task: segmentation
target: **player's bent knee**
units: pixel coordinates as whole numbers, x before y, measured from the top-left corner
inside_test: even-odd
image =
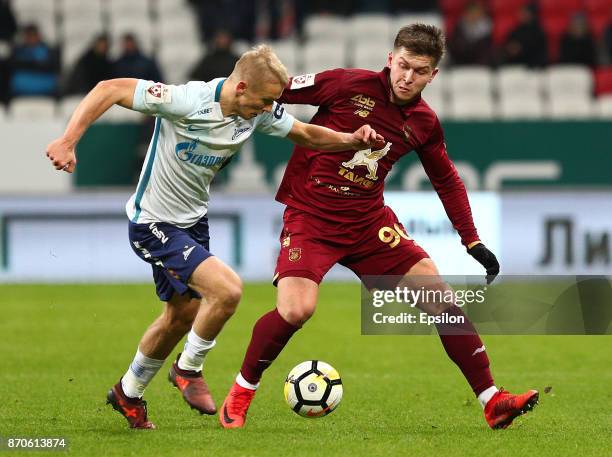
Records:
[[[283,318],[285,320],[292,325],[301,327],[305,322],[309,320],[314,313],[316,308],[315,304],[299,303],[301,304],[279,304],[278,308],[279,312]]]

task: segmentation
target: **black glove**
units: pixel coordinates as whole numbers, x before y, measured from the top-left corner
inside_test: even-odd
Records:
[[[471,248],[469,248],[467,252],[486,269],[487,274],[486,278],[487,284],[491,284],[491,283],[499,273],[500,269],[499,263],[495,255],[482,243],[478,243]]]

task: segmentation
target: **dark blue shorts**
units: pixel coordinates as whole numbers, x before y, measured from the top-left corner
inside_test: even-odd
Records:
[[[209,231],[208,220],[205,216],[193,226],[186,229],[182,229],[168,223],[158,222],[147,224],[137,224],[129,221],[129,237],[131,246],[135,253],[143,260],[152,265],[153,275],[157,294],[162,301],[169,301],[175,293],[182,295],[189,292],[194,299],[200,297],[193,289],[189,288],[187,284],[190,277],[200,263],[213,255],[209,251]]]

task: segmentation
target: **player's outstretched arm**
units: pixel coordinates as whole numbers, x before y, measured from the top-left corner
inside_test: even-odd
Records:
[[[291,130],[287,136],[292,141],[298,145],[314,149],[329,151],[341,151],[351,149],[358,150],[384,146],[384,138],[368,125],[364,125],[352,133],[347,133],[337,132],[328,128],[312,124],[304,123],[296,119]]]
[[[100,82],[86,95],[74,111],[63,135],[52,142],[48,145],[46,153],[56,169],[72,173],[76,165],[76,158],[75,151],[76,145],[88,127],[114,104],[132,109],[134,93],[138,80],[130,78],[119,78]]]

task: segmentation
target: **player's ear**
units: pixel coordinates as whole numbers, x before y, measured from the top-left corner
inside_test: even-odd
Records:
[[[438,68],[435,68],[433,71],[431,76],[428,82],[431,83],[437,74],[438,74],[439,70]]]
[[[393,52],[389,52],[388,55],[386,67],[391,68],[392,59],[393,55]]]
[[[239,95],[243,95],[248,87],[248,85],[246,81],[242,81],[241,79],[236,86],[236,94]]]

